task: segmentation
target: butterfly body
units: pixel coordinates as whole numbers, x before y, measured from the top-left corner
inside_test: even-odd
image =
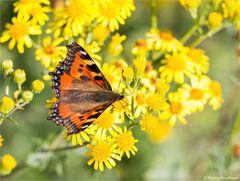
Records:
[[[101,115],[103,111],[115,101],[123,99],[123,96],[117,93],[113,92],[110,85],[95,63],[84,49],[76,43],[71,43],[73,44],[66,46],[68,47],[68,51],[66,59],[62,62],[59,63],[54,72],[50,73],[51,77],[52,77],[53,87],[57,100],[51,109],[51,113],[47,119],[54,121],[58,125],[62,125],[68,128],[68,134],[77,133],[85,129],[90,125]]]

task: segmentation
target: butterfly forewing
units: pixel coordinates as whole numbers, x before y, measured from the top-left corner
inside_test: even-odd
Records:
[[[68,48],[67,56],[64,61],[59,63],[55,70],[50,75],[52,76],[53,88],[55,94],[58,99],[51,109],[51,113],[48,119],[52,120],[58,125],[62,125],[68,128],[68,134],[78,133],[82,130],[86,129],[94,120],[98,118],[105,109],[115,101],[123,98],[123,96],[113,92],[110,85],[101,72],[97,66],[88,54],[82,47],[75,43],[71,43],[73,44],[67,46]]]

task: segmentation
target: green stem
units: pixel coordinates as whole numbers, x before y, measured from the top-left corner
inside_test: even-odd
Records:
[[[223,29],[223,26],[218,27],[220,28],[215,29],[211,29],[206,32],[202,35],[193,41],[190,45],[190,47],[196,47],[200,44],[207,38],[212,36],[218,32]]]
[[[157,17],[157,9],[156,2],[158,1],[154,0],[151,0],[151,5],[150,3],[151,7],[151,28],[157,29],[158,28]]]
[[[140,124],[139,123],[135,121],[133,122],[126,127],[129,129],[131,129],[136,126]]]
[[[50,149],[41,150],[40,152],[59,152],[66,151],[78,148],[82,147],[88,144],[88,142],[84,142],[82,145],[78,145],[80,144],[72,146],[67,146],[58,148]]]
[[[58,146],[63,142],[65,130],[62,130],[57,136],[54,140],[49,147],[49,150],[53,150],[58,149]]]
[[[193,25],[184,35],[180,40],[183,44],[187,42],[187,40],[189,40],[196,31],[198,26],[197,25]]]
[[[132,117],[134,117],[135,110],[134,109],[134,95],[132,93],[131,100],[131,107]]]

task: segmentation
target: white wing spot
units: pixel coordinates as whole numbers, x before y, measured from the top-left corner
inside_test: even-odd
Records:
[[[83,51],[80,51],[81,54],[86,55],[87,55],[87,52]]]
[[[82,129],[84,129],[88,127],[90,125],[86,125],[82,126]]]

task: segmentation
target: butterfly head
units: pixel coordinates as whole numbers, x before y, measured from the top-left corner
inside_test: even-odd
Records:
[[[124,96],[119,94],[117,94],[116,99],[116,101],[121,100],[125,97]]]

